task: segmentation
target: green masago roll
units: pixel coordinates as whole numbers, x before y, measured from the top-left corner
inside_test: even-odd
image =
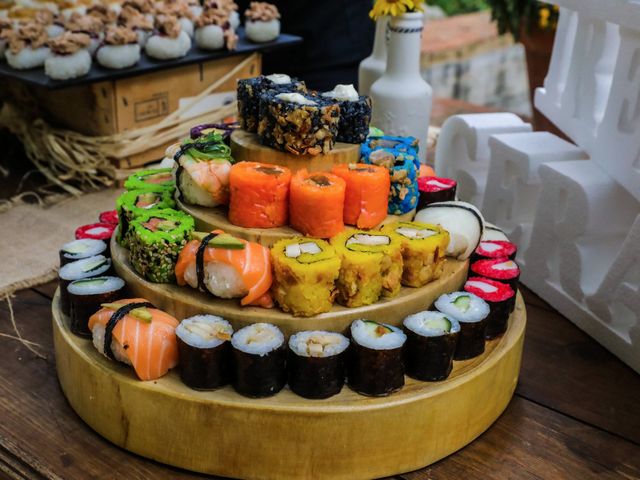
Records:
[[[184,213],[169,209],[153,210],[138,217],[130,223],[129,242],[131,263],[135,271],[147,280],[156,283],[175,283],[175,266],[179,253],[187,242],[190,234],[194,229],[194,221],[192,217]]]
[[[159,168],[155,169],[141,170],[129,176],[124,184],[125,190],[146,189],[155,189],[159,187],[170,188],[168,189],[175,190],[175,183],[171,168]]]
[[[118,244],[128,249],[128,235],[130,222],[136,218],[147,213],[152,210],[165,209],[171,209],[175,207],[172,190],[162,187],[157,187],[154,189],[142,190],[138,189],[125,192],[116,200],[116,209],[118,213],[119,226],[117,237]]]

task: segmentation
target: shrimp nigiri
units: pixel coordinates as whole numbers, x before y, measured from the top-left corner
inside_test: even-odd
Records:
[[[241,298],[241,306],[256,305],[269,308],[273,305],[269,292],[272,282],[271,259],[269,249],[259,244],[236,238],[218,230],[210,234],[198,234],[203,240],[193,240],[187,243],[179,255],[175,271],[178,285],[187,285],[204,291],[205,289],[220,298]],[[198,256],[198,251],[202,248],[202,255]],[[198,266],[198,258],[202,263]]]
[[[161,377],[178,364],[178,350],[175,329],[179,323],[175,318],[164,312],[154,308],[147,300],[140,298],[117,300],[119,301],[105,305],[89,318],[88,326],[92,333],[93,343],[100,353],[110,358],[132,366],[140,380],[153,380]]]

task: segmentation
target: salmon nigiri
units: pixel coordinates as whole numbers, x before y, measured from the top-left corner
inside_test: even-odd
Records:
[[[196,233],[200,240],[193,240],[186,244],[179,255],[175,271],[178,285],[188,285],[203,291],[207,290],[216,296],[222,298],[241,298],[241,306],[254,305],[270,308],[272,304],[269,292],[272,282],[271,259],[269,249],[259,244],[234,237],[218,230],[210,234]],[[202,264],[198,266],[198,250],[206,240],[201,260]]]
[[[175,329],[179,323],[175,318],[164,312],[154,308],[147,300],[140,298],[118,300],[116,303],[103,304],[103,307],[89,318],[88,326],[92,333],[93,343],[100,352],[110,358],[132,366],[140,380],[153,380],[161,377],[178,364],[178,350]],[[113,315],[117,315],[117,320],[113,320]]]

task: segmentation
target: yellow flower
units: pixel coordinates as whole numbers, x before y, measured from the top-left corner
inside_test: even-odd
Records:
[[[550,9],[544,8],[539,11],[539,24],[540,28],[545,29],[549,26]]]
[[[398,16],[408,11],[422,11],[422,0],[376,0],[372,10],[370,11],[369,16],[375,20],[382,16],[389,15],[394,16]]]

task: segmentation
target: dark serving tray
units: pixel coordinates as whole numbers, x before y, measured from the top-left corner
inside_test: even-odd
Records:
[[[53,80],[46,76],[43,68],[28,70],[17,70],[12,68],[4,62],[0,63],[0,76],[12,78],[28,84],[51,89],[59,89],[68,87],[141,75],[152,72],[170,69],[182,66],[244,54],[256,52],[267,52],[296,45],[302,43],[302,37],[282,33],[275,41],[267,43],[253,43],[246,38],[243,28],[238,28],[239,39],[236,51],[221,50],[217,51],[206,51],[200,49],[194,44],[187,55],[179,59],[162,61],[149,58],[143,52],[139,62],[133,67],[117,70],[108,69],[101,66],[94,60],[90,71],[87,75],[73,79],[61,81]]]

